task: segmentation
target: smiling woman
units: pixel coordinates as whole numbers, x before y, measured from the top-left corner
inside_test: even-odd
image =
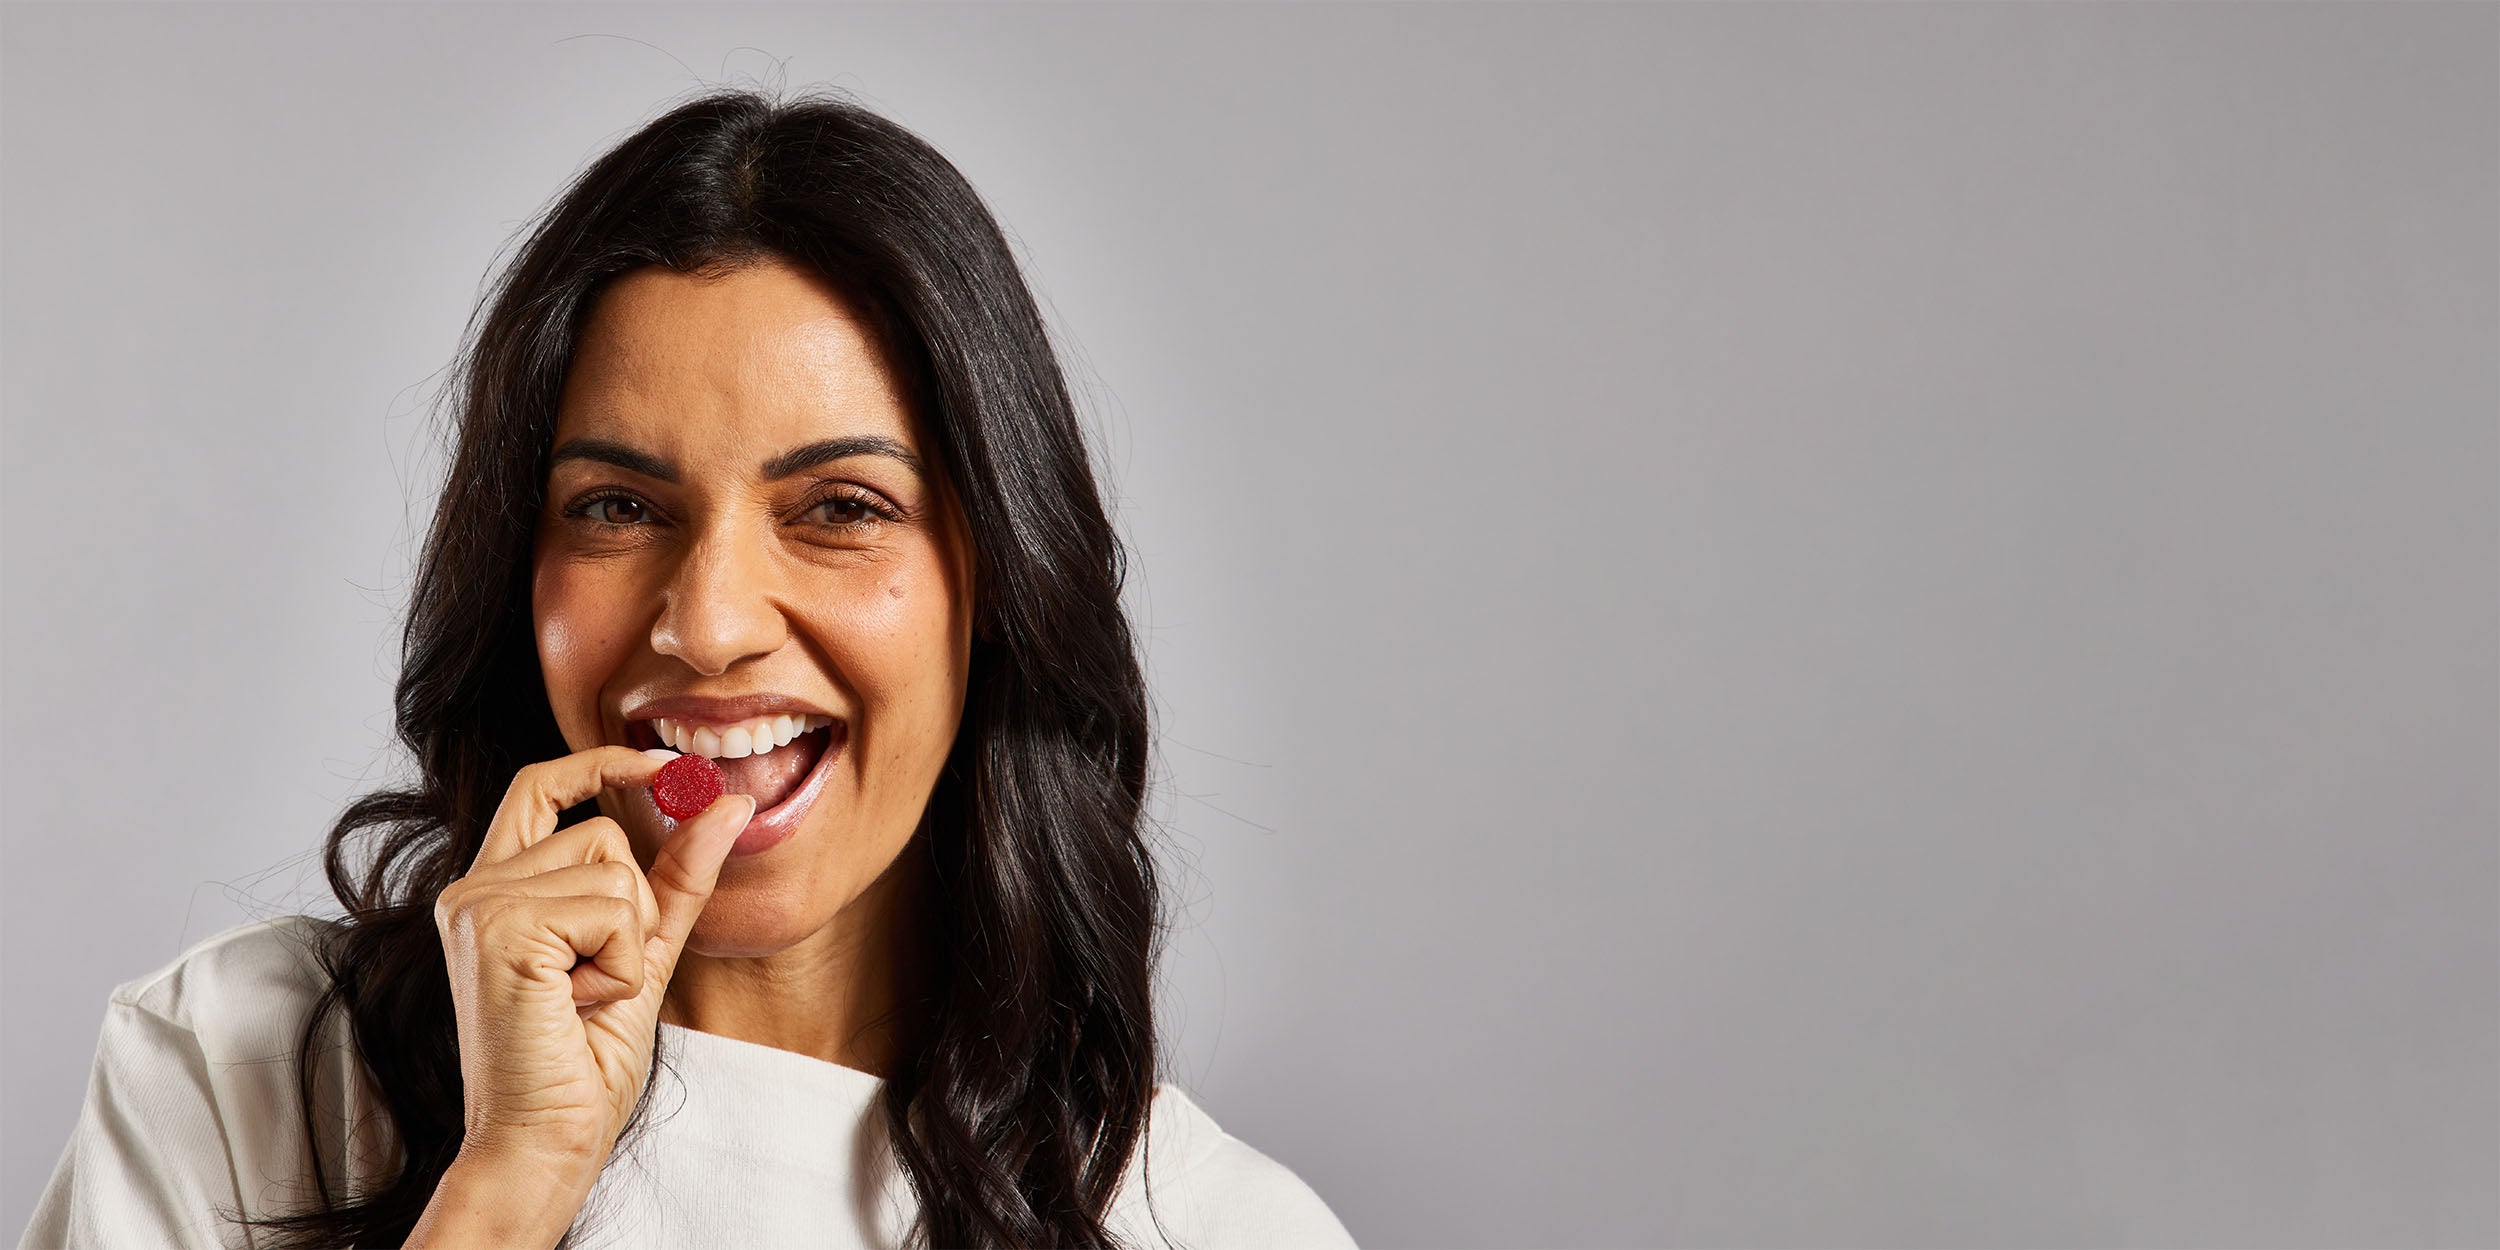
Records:
[[[539,1245],[1348,1246],[1343,1226],[1295,1174],[1225,1132],[1158,1069],[1151,994],[1160,900],[1140,821],[1148,738],[1143,680],[1118,600],[1123,562],[1037,310],[994,221],[955,167],[907,131],[838,97],[721,92],[673,109],[591,165],[550,209],[494,288],[464,356],[456,449],[412,595],[397,714],[418,782],[357,801],[332,829],[325,858],[345,919],[285,918],[223,933],[114,994],[81,1122],[26,1235],[27,1245]],[[713,759],[726,791],[680,821],[654,803],[652,781],[680,752]]]
[[[619,277],[593,309],[563,391],[533,564],[535,632],[549,699],[568,746],[674,747],[720,758],[730,792],[752,795],[759,809],[737,841],[689,949],[766,956],[815,943],[876,953],[875,964],[893,963],[890,920],[845,913],[911,838],[957,733],[965,699],[971,636],[970,538],[943,476],[927,463],[887,350],[830,283],[801,266],[771,257],[713,277],[648,267]],[[609,811],[642,846],[660,842],[659,812],[645,800]],[[674,1004],[703,1001],[704,960],[680,962]],[[813,836],[766,861],[752,859],[805,827]],[[898,873],[878,897],[920,889]]]

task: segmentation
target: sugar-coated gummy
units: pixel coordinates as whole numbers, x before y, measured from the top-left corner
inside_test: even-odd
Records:
[[[719,767],[709,758],[693,754],[682,754],[664,764],[652,782],[654,800],[661,811],[672,819],[684,820],[704,810],[725,793],[725,778]]]

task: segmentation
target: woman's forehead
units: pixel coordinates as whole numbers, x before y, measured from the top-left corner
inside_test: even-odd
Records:
[[[764,262],[716,276],[697,277],[654,266],[624,274],[610,284],[590,313],[565,381],[556,439],[591,437],[648,444],[752,451],[853,434],[879,434],[914,446],[910,417],[867,323],[823,278],[780,262]]]

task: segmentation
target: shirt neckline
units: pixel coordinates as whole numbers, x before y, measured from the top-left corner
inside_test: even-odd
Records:
[[[796,1142],[785,1141],[783,1149],[813,1154],[819,1147],[833,1149],[826,1159],[839,1160],[849,1146],[821,1136],[830,1107],[844,1106],[868,1121],[887,1081],[873,1073],[763,1044],[700,1031],[663,1021],[657,1027],[668,1034],[676,1060],[716,1093],[738,1090],[722,1105],[735,1108],[736,1123],[704,1127],[703,1133],[730,1132],[740,1141],[781,1134],[780,1117],[770,1112],[759,1118],[757,1108],[780,1108],[794,1116]],[[1144,1153],[1151,1154],[1156,1183],[1201,1161],[1226,1134],[1177,1083],[1157,1081],[1149,1101],[1149,1130]]]
[[[864,1070],[754,1042],[696,1030],[664,1020],[658,1024],[679,1052],[704,1065],[720,1064],[766,1073],[779,1080],[805,1083],[810,1087],[845,1093],[860,1101],[874,1096],[885,1085],[885,1079]]]

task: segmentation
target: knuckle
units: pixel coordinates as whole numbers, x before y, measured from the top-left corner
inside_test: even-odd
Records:
[[[634,894],[637,875],[631,866],[614,860],[601,861],[598,869],[605,891],[617,895],[620,899],[629,898]]]
[[[472,891],[463,890],[455,897],[448,896],[437,904],[438,926],[447,944],[463,948],[474,948],[479,945],[489,916],[486,903]]]
[[[562,829],[557,836],[565,838],[571,846],[573,853],[583,856],[585,862],[598,857],[596,853],[612,846],[614,840],[622,837],[622,831],[615,821],[603,815],[593,815]]]
[[[506,927],[514,913],[515,900],[508,896],[491,894],[471,900],[462,909],[458,919],[466,931],[480,935],[500,931]]]

